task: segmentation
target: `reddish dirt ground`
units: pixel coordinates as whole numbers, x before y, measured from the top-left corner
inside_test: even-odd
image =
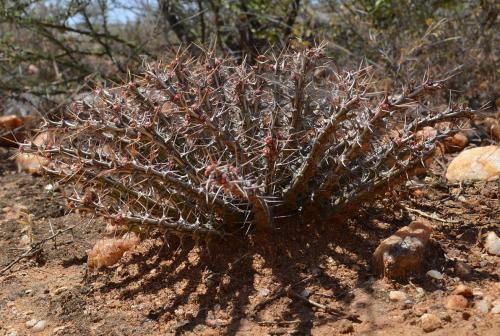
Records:
[[[71,226],[76,227],[45,243],[39,252],[18,262],[0,277],[0,335],[30,335],[32,331],[24,325],[29,319],[46,320],[47,328],[36,335],[331,335],[343,334],[364,335],[423,335],[420,316],[432,312],[442,320],[442,326],[429,335],[500,335],[500,314],[478,312],[475,306],[479,300],[500,301],[500,258],[486,253],[483,246],[485,232],[492,231],[499,233],[500,207],[498,181],[461,185],[448,185],[443,178],[443,169],[450,157],[433,166],[427,177],[415,180],[407,195],[398,192],[404,206],[443,219],[439,221],[426,218],[433,227],[433,249],[422,274],[402,283],[376,278],[371,269],[371,256],[379,242],[420,215],[406,210],[387,206],[391,201],[367,208],[345,223],[325,223],[320,227],[308,225],[281,228],[266,239],[252,237],[234,242],[197,242],[187,238],[170,237],[166,239],[155,233],[125,255],[118,265],[97,274],[86,274],[86,252],[103,234],[105,224],[101,220],[66,213],[61,191],[46,191],[48,182],[41,178],[17,173],[13,164],[5,160],[11,153],[3,153],[0,173],[0,270],[25,252],[23,226],[18,223],[19,209],[33,215],[32,228],[35,243]],[[467,308],[457,311],[445,309],[445,300],[459,283],[465,284],[475,291]],[[390,302],[390,290],[404,291],[409,299],[405,302]],[[424,271],[434,269],[444,274],[444,280],[430,279]]]

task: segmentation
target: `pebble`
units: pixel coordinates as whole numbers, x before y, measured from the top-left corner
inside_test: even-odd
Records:
[[[305,298],[308,298],[311,294],[311,293],[308,289],[304,289],[301,293],[301,296]]]
[[[55,295],[59,295],[60,294],[68,289],[66,286],[61,286],[63,287],[60,287],[56,289],[55,289],[54,293]]]
[[[473,296],[473,292],[471,288],[465,285],[461,284],[457,286],[453,292],[453,294],[460,295],[465,296],[463,297],[469,298]]]
[[[65,326],[60,326],[53,329],[53,334],[57,334],[58,332],[62,331],[67,327]]]
[[[424,289],[420,287],[417,287],[415,288],[416,294],[415,296],[418,298],[421,298],[425,296],[425,291]]]
[[[495,255],[500,256],[500,238],[495,234],[497,233],[490,231],[492,232],[488,232],[485,243],[485,249],[486,249],[488,253]]]
[[[18,335],[16,330],[11,330],[5,335],[8,336],[16,336]]]
[[[461,295],[456,295],[454,294],[447,297],[445,305],[447,309],[452,310],[460,311],[466,308],[468,304],[468,303],[467,299],[465,297]]]
[[[491,310],[492,313],[495,314],[500,314],[500,304],[496,304]]]
[[[470,275],[471,273],[471,269],[469,265],[468,265],[464,262],[458,261],[455,265],[455,271],[457,275],[463,278],[464,278]]]
[[[474,288],[473,291],[473,295],[477,297],[483,297],[484,294],[480,288]]]
[[[410,309],[412,307],[413,303],[413,301],[409,299],[408,299],[406,300],[405,300],[401,308],[402,309]]]
[[[269,295],[270,291],[270,290],[266,288],[263,288],[258,290],[258,295],[264,297],[268,295]]]
[[[382,241],[373,254],[373,265],[376,272],[388,278],[395,279],[404,279],[413,273],[419,272],[428,248],[430,238],[432,231],[432,227],[424,221],[413,221],[408,225],[397,230],[394,234]]]
[[[442,321],[451,322],[452,320],[450,315],[446,312],[440,312],[438,316]]]
[[[343,319],[338,322],[338,329],[339,333],[344,334],[351,333],[355,330],[354,329],[352,322],[346,319]]]
[[[35,326],[37,324],[38,320],[34,319],[31,319],[25,323],[25,325],[27,328],[31,328]]]
[[[428,308],[424,307],[426,306],[416,306],[413,311],[416,316],[421,316],[428,312]]]
[[[390,291],[389,293],[389,297],[391,301],[396,302],[401,302],[407,300],[407,296],[404,292],[400,291]]]
[[[31,244],[31,240],[29,236],[25,234],[23,235],[22,235],[19,242],[21,246],[27,246]]]
[[[478,312],[482,314],[484,314],[488,313],[490,307],[490,303],[488,302],[489,301],[484,299],[477,302],[476,301],[475,307]]]
[[[39,332],[43,331],[46,327],[47,326],[47,322],[44,320],[40,320],[32,327],[32,331],[35,332]]]
[[[480,264],[480,267],[484,267],[488,265],[490,263],[486,260],[481,260],[479,264]]]
[[[425,332],[431,332],[441,327],[442,322],[441,321],[438,317],[433,314],[427,313],[422,315],[420,319],[422,328]]]
[[[444,279],[444,275],[438,271],[436,270],[430,270],[425,274],[430,277],[438,280],[442,280]]]

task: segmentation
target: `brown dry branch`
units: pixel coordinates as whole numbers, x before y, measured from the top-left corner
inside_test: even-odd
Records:
[[[432,156],[437,142],[455,130],[451,127],[425,139],[418,139],[415,134],[424,127],[446,120],[459,127],[458,119],[472,115],[471,109],[452,104],[443,109],[432,104],[432,95],[443,87],[443,80],[410,83],[399,92],[382,91],[383,81],[375,80],[369,67],[336,74],[332,61],[325,57],[321,48],[312,48],[304,51],[258,56],[255,64],[238,63],[230,58],[218,58],[210,51],[195,60],[181,53],[169,64],[145,65],[145,74],[124,85],[112,88],[100,87],[81,101],[69,105],[65,111],[48,116],[42,130],[52,132],[57,140],[48,146],[24,145],[22,150],[41,153],[53,161],[46,171],[75,186],[69,204],[99,213],[118,223],[157,227],[166,231],[199,236],[223,236],[246,232],[253,227],[260,229],[270,228],[291,217],[322,220],[360,207],[363,202],[374,199],[412,174]],[[327,75],[319,77],[314,74],[328,68]]]

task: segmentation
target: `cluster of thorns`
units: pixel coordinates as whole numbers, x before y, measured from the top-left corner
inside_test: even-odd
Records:
[[[438,139],[449,135],[450,129],[432,138],[417,141],[415,133],[424,127],[446,120],[454,120],[471,114],[469,109],[452,105],[439,109],[429,104],[425,97],[441,88],[442,81],[424,80],[420,83],[412,83],[395,93],[379,90],[380,86],[369,67],[340,73],[319,47],[303,51],[259,56],[254,63],[218,58],[210,51],[195,60],[181,53],[169,64],[145,64],[144,74],[125,85],[112,88],[101,87],[63,111],[46,119],[44,130],[55,134],[55,144],[30,149],[49,155],[53,164],[45,170],[75,187],[71,201],[83,208],[110,218],[116,222],[157,227],[169,231],[199,235],[225,235],[278,225],[281,219],[300,218],[312,214],[321,218],[351,210],[411,173],[433,154]]]

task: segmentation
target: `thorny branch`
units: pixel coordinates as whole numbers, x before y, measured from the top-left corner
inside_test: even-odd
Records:
[[[23,145],[25,151],[39,152],[51,158],[53,164],[45,170],[67,182],[80,181],[71,200],[84,208],[101,213],[114,220],[161,227],[167,230],[204,236],[211,235],[226,236],[240,231],[247,232],[253,225],[259,229],[271,227],[292,214],[308,216],[313,210],[317,218],[356,208],[367,199],[372,199],[411,174],[433,155],[437,141],[454,130],[443,131],[434,138],[420,140],[414,135],[425,126],[471,116],[471,109],[451,104],[446,108],[432,106],[432,95],[442,87],[443,80],[410,83],[399,92],[384,92],[369,67],[350,72],[336,73],[331,61],[324,56],[321,48],[312,48],[301,52],[257,56],[255,65],[215,57],[211,50],[195,60],[180,52],[170,64],[148,64],[144,75],[125,85],[109,89],[100,87],[80,101],[69,106],[65,112],[47,119],[43,130],[56,134],[57,141],[51,146]]]

